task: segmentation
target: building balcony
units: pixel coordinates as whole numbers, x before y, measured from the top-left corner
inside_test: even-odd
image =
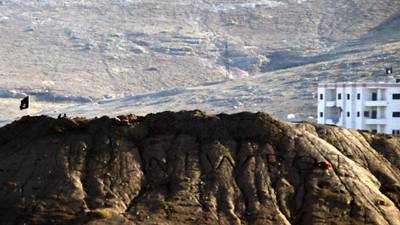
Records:
[[[336,106],[336,101],[326,101],[326,107],[332,107]]]
[[[385,100],[377,100],[375,101],[369,100],[365,102],[365,106],[371,107],[382,106],[387,106],[388,104],[389,103]]]
[[[334,125],[336,125],[339,121],[339,119],[326,119],[325,122],[325,124]]]
[[[377,118],[375,119],[366,119],[365,122],[366,124],[373,125],[382,125],[387,123],[387,120],[384,118]]]

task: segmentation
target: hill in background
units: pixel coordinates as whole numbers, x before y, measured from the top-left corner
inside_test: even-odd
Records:
[[[147,113],[159,109],[163,110],[200,108],[209,112],[266,111],[284,119],[288,113],[302,112],[305,118],[315,115],[315,103],[312,97],[318,82],[326,81],[378,80],[385,66],[399,67],[399,24],[400,2],[392,0],[367,0],[363,1],[349,0],[322,1],[313,0],[255,1],[196,1],[182,0],[170,2],[152,0],[140,1],[126,0],[112,1],[32,1],[2,0],[0,6],[0,56],[0,98],[1,109],[0,120],[9,120],[24,114],[17,111],[18,98],[27,94],[32,95],[36,102],[29,113],[35,113],[43,110],[60,109],[54,113],[67,111],[75,115],[81,115],[83,111],[64,110],[59,108],[67,106],[120,98],[126,96],[139,97],[150,92],[155,96],[129,105],[113,104],[106,110],[118,113],[127,107],[139,113]],[[177,89],[202,89],[188,95],[176,94],[166,99],[158,97],[165,92],[173,92]],[[97,114],[93,109],[88,115]]]

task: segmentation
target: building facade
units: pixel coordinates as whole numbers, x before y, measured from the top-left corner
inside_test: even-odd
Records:
[[[400,83],[374,83],[352,82],[345,83],[323,83],[318,85],[318,123],[335,125],[343,127],[369,131],[377,133],[396,134],[400,134]]]

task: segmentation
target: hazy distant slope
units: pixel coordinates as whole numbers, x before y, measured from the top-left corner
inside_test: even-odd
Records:
[[[0,90],[15,90],[19,93],[50,97],[40,99],[44,108],[50,107],[47,102],[73,101],[77,99],[99,99],[152,92],[183,86],[201,85],[205,82],[224,80],[228,77],[237,79],[252,75],[271,76],[271,84],[280,83],[280,79],[285,79],[283,90],[292,88],[291,83],[299,81],[303,78],[335,81],[358,78],[376,77],[385,65],[398,65],[399,22],[400,2],[395,0],[334,1],[300,0],[275,1],[271,0],[235,1],[197,1],[181,0],[169,2],[155,0],[83,1],[30,1],[2,0],[0,6]],[[313,93],[316,83],[301,84],[300,92]],[[275,72],[282,69],[290,69],[280,72],[285,78],[262,72]],[[296,104],[312,104],[300,96]],[[12,117],[18,114],[13,111],[0,117]],[[66,99],[53,96],[69,95]],[[264,87],[272,90],[273,85]],[[7,103],[0,107],[9,108]],[[307,107],[309,114],[313,108]],[[226,71],[226,62],[230,69]]]

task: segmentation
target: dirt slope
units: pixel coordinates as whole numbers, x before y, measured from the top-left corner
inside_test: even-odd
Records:
[[[102,118],[90,120],[80,119],[37,117],[26,117],[0,129],[0,224],[208,224],[400,224],[400,137],[377,135],[339,128],[302,123],[288,124],[280,122],[263,113],[242,113],[231,115],[210,116],[198,111],[151,114],[145,117],[123,116],[118,119]],[[325,170],[314,167],[313,163],[328,160],[333,166],[332,170]]]

